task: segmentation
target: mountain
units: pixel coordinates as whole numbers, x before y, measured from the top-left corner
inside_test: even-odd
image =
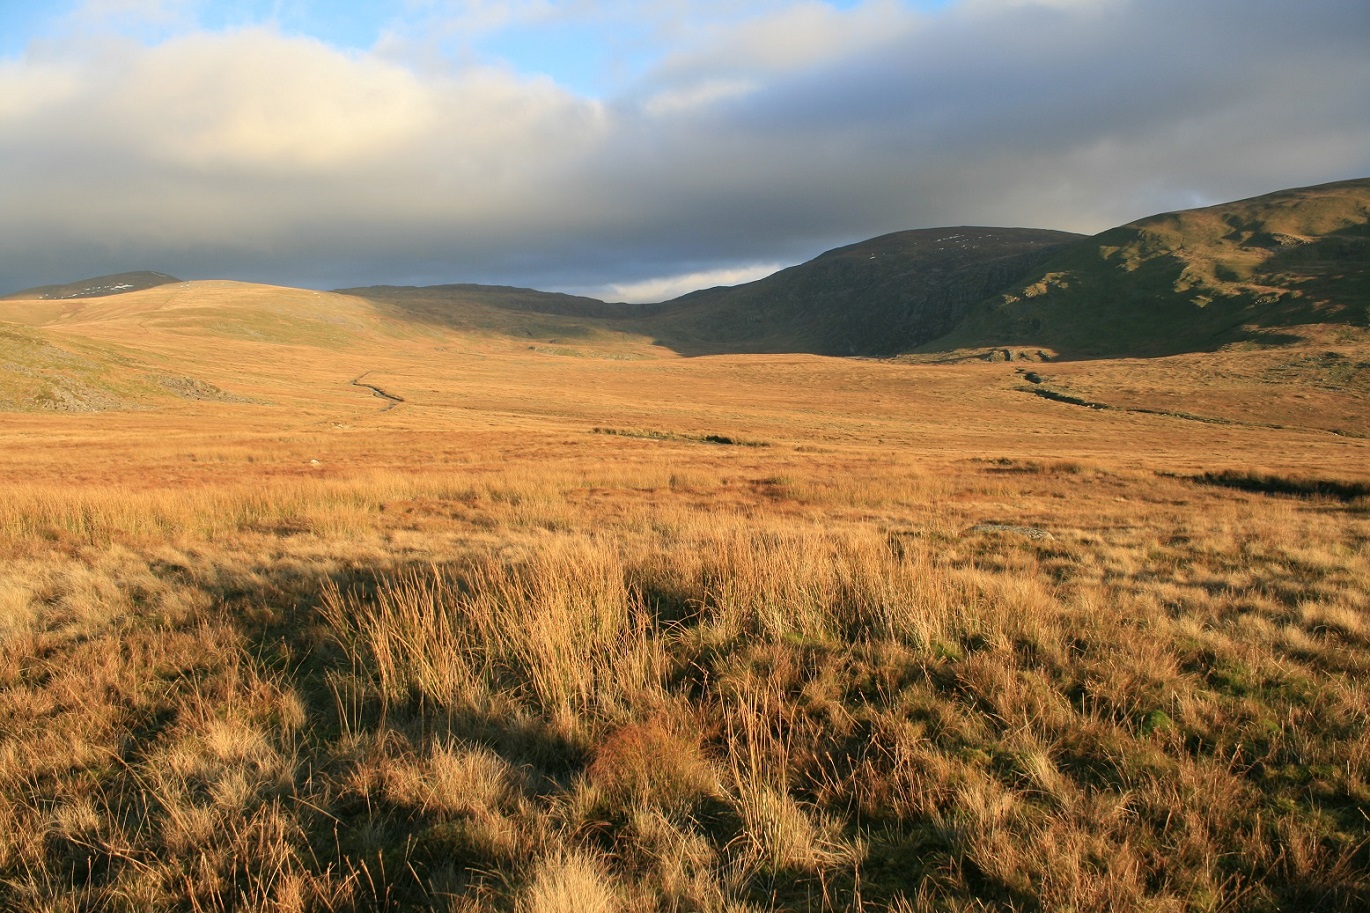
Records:
[[[922,347],[922,351],[1014,345],[1044,346],[1067,356],[1150,356],[1214,350],[1234,343],[1265,346],[1299,342],[1330,343],[1370,339],[1370,178],[1278,192],[1225,204],[1149,217],[1105,232],[1059,250],[1026,277],[980,303],[955,330]]]
[[[945,334],[979,301],[1019,281],[1058,250],[1084,236],[1059,231],[1013,228],[958,227],[897,232],[826,252],[816,258],[745,285],[702,290],[654,307],[633,323],[665,345],[685,354],[802,352],[830,355],[893,355]]]
[[[163,285],[182,282],[178,278],[158,272],[148,271],[134,271],[96,277],[59,285],[39,286],[4,296],[0,299],[26,299],[49,300],[103,297],[148,289]]]
[[[1056,352],[1060,357],[1151,356],[1215,350],[1227,346],[1370,341],[1370,178],[1283,191],[1215,206],[1157,215],[1091,236],[1039,229],[964,227],[902,231],[842,247],[752,283],[702,290],[656,305],[629,305],[524,289],[470,285],[342,290],[370,301],[391,317],[473,332],[553,340],[646,337],[681,354],[774,353],[881,356],[1020,346]]]
[[[891,355],[950,331],[973,304],[1019,280],[1054,251],[1084,236],[1046,230],[963,227],[899,232],[829,251],[807,262],[745,285],[701,290],[661,304],[626,304],[520,288],[461,284],[415,287],[380,286],[337,290],[367,300],[395,318],[468,331],[580,341],[605,334],[646,337],[685,355],[799,352],[834,355]]]
[[[421,287],[376,286],[326,293],[229,283],[191,283],[147,296],[147,290],[180,280],[157,272],[124,273],[29,290],[6,297],[0,321],[37,327],[73,324],[160,326],[177,333],[318,345],[410,334],[459,334],[501,345],[513,342],[563,354],[657,356],[666,348],[685,355],[764,353],[879,356],[977,351],[1020,346],[1056,353],[1058,357],[1157,356],[1247,346],[1370,341],[1370,178],[1278,192],[1231,203],[1149,217],[1090,237],[1042,229],[964,227],[903,231],[842,247],[749,284],[701,290],[664,303],[634,305],[524,288],[462,284]]]

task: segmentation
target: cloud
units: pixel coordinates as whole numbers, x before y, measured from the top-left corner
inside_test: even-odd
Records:
[[[618,288],[622,297],[670,296],[686,281],[715,282],[730,269],[752,277],[755,264],[792,263],[830,247],[893,230],[951,224],[1008,224],[1094,231],[1153,212],[1370,173],[1370,7],[1338,0],[1210,0],[962,0],[932,14],[888,0],[839,9],[817,2],[776,2],[695,20],[700,0],[637,6],[654,12],[655,60],[601,99],[580,96],[547,77],[479,56],[407,58],[400,44],[351,52],[267,26],[214,32],[185,26],[149,41],[90,32],[34,44],[23,57],[0,60],[0,290],[124,269],[339,286],[381,282],[493,281],[552,288]],[[413,2],[425,19],[492,29],[554,15],[605,23],[630,6]],[[182,8],[153,2],[152,13]]]
[[[716,23],[690,32],[681,38],[681,45],[668,53],[643,77],[641,89],[650,93],[642,105],[651,115],[682,112],[745,96],[788,75],[818,68],[890,43],[913,27],[919,18],[897,3],[878,0],[845,12],[820,2],[800,2],[762,11],[741,20]]]
[[[29,64],[17,61],[0,60],[0,124],[22,124],[44,111],[62,105],[80,94],[85,89],[80,75],[71,68],[44,62]]]
[[[554,191],[548,185],[578,148],[595,141],[600,119],[598,105],[572,97],[544,79],[524,79],[504,71],[474,68],[439,79],[422,80],[403,67],[366,55],[345,54],[314,41],[254,28],[222,34],[191,33],[149,48],[117,43],[81,60],[33,61],[0,69],[0,86],[49,88],[43,103],[0,107],[0,168],[9,180],[0,193],[10,223],[22,216],[53,226],[71,239],[97,245],[176,237],[185,244],[254,249],[263,241],[309,248],[311,237],[348,237],[362,244],[373,231],[382,247],[397,224],[460,233],[526,214]]]
[[[128,62],[90,113],[104,115],[103,129],[114,134],[122,123],[139,125],[138,146],[175,168],[211,172],[316,175],[361,166],[382,156],[396,155],[421,138],[435,118],[439,92],[418,82],[409,71],[373,59],[345,56],[311,40],[285,39],[271,32],[256,30],[223,35],[197,34],[167,42]]]
[[[602,289],[595,289],[590,293],[608,300],[634,303],[666,301],[697,290],[723,286],[729,286],[752,282],[772,274],[783,268],[782,264],[773,263],[699,271],[620,284],[612,284]]]
[[[869,48],[885,44],[909,31],[921,18],[897,2],[878,0],[843,11],[824,3],[809,0],[774,8],[741,20],[699,29],[684,47],[664,57],[652,79],[673,82],[715,78],[720,73],[733,72],[781,74],[811,68],[859,54]]]
[[[664,90],[648,98],[642,107],[650,115],[657,117],[669,116],[714,106],[724,101],[743,97],[761,88],[761,83],[743,79],[722,79],[706,78],[684,88],[675,88]]]
[[[416,49],[431,49],[454,41],[468,49],[482,39],[507,29],[552,21],[567,14],[548,0],[407,0],[403,15],[391,17],[382,30],[376,49],[389,54],[399,55],[414,54]]]

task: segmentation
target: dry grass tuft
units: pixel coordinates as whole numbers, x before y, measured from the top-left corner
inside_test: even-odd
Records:
[[[702,799],[718,793],[717,775],[702,751],[698,739],[684,736],[664,718],[659,716],[643,723],[632,723],[614,730],[594,749],[594,759],[586,771],[591,783],[608,797],[634,807],[653,807],[671,811],[686,811]]]
[[[531,882],[518,897],[515,908],[518,913],[617,913],[622,907],[602,864],[594,857],[583,851],[559,852],[541,859],[535,866]]]

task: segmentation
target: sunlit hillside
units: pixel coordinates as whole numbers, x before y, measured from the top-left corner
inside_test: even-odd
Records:
[[[373,300],[344,294],[221,281],[197,281],[107,296],[66,300],[13,299],[0,301],[0,345],[12,348],[13,358],[0,365],[0,405],[19,410],[91,411],[148,406],[166,407],[180,400],[254,400],[266,405],[294,405],[356,395],[350,381],[396,362],[438,372],[462,351],[585,352],[638,357],[669,355],[642,337],[583,325],[570,318],[510,313],[502,309],[441,299],[441,310],[427,315],[407,298],[398,306],[379,293]]]
[[[1047,346],[1072,355],[1152,355],[1217,349],[1225,345],[1275,346],[1299,342],[1328,343],[1365,342],[1370,317],[1370,178],[1280,192],[1206,208],[1159,215],[1111,230],[1061,251],[1022,283],[989,300],[958,329],[929,348],[1016,344]]]

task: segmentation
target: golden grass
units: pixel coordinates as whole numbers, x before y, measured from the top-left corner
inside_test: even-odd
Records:
[[[1306,499],[1200,485],[1187,476],[1218,469],[1365,482],[1366,442],[1311,430],[1336,418],[1327,410],[1288,430],[1060,405],[1021,393],[1011,365],[909,366],[786,357],[614,360],[558,358],[497,341],[434,336],[275,364],[294,349],[214,340],[165,319],[143,355],[171,358],[178,338],[209,380],[261,404],[190,404],[91,416],[12,416],[0,440],[0,908],[20,910],[409,909],[489,910],[1356,910],[1370,904],[1370,696],[1370,519],[1363,500]],[[1144,399],[1176,365],[1101,363],[1060,369]],[[1195,395],[1238,419],[1266,384],[1256,369]],[[348,383],[361,372],[406,400],[393,411]],[[595,434],[602,427],[660,431],[655,437]],[[710,442],[709,435],[766,444],[750,448]],[[480,346],[442,359],[436,346]]]

